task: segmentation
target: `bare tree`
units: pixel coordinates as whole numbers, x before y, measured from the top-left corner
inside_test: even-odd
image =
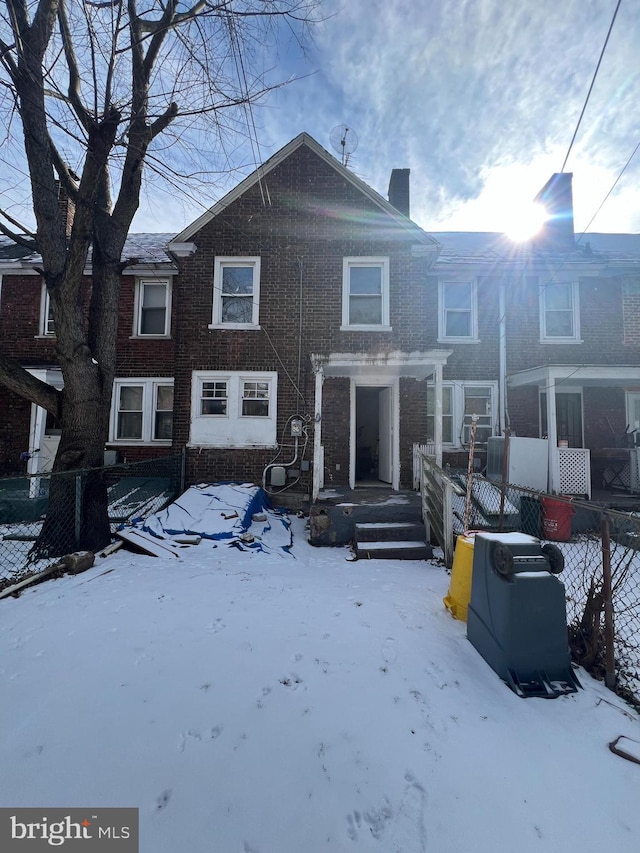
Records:
[[[239,127],[237,109],[253,103],[275,85],[266,65],[266,45],[276,46],[290,36],[301,46],[321,0],[199,0],[193,5],[175,0],[2,0],[0,7],[0,81],[4,87],[0,108],[5,110],[5,127],[20,129],[36,227],[31,232],[6,211],[0,210],[0,231],[21,243],[30,237],[42,260],[41,273],[49,293],[56,334],[56,351],[65,386],[61,392],[40,381],[17,364],[0,354],[0,383],[50,412],[61,421],[62,434],[53,472],[98,468],[103,461],[115,371],[120,276],[128,261],[122,257],[126,238],[139,204],[144,167],[176,179],[192,154],[188,136],[194,132],[221,140]],[[76,546],[67,517],[75,503],[62,476],[52,482],[48,517],[39,546],[58,553]],[[109,542],[106,488],[99,475],[89,479],[84,491],[80,547],[94,550]],[[76,206],[70,235],[59,212],[60,191]],[[90,258],[92,282],[88,312],[82,309],[83,279]]]

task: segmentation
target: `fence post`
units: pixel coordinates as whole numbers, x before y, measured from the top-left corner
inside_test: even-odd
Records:
[[[609,689],[614,689],[616,684],[614,644],[614,617],[612,597],[611,578],[610,543],[610,529],[608,516],[603,515],[601,522],[602,561],[603,577],[602,589],[604,608],[605,669],[605,684]]]
[[[80,545],[81,526],[82,504],[82,473],[77,473],[75,477],[75,505],[74,522],[75,544],[76,549],[79,549]]]
[[[181,451],[180,472],[180,492],[181,494],[185,491],[186,473],[186,446],[183,446]]]

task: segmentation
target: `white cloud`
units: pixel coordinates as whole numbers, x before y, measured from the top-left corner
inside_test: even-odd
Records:
[[[474,227],[480,230],[497,227],[495,197],[500,185],[514,189],[514,175],[529,199],[563,163],[600,54],[613,9],[598,2],[534,0],[508,6],[497,0],[469,0],[453,3],[442,0],[348,0],[325,25],[318,36],[317,75],[281,93],[264,129],[277,148],[304,127],[328,148],[330,127],[343,122],[357,130],[360,145],[351,162],[353,170],[384,194],[392,167],[411,167],[413,216],[426,227]],[[640,19],[622,5],[567,168],[575,173],[576,220],[585,224],[608,191],[637,142],[636,106],[640,85],[636,46],[640,37]],[[636,182],[640,164],[634,164],[593,225],[601,230],[640,228],[640,205],[632,186]]]

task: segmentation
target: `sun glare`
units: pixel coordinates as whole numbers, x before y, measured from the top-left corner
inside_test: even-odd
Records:
[[[513,242],[524,242],[533,238],[541,229],[548,217],[544,208],[540,204],[534,203],[530,203],[512,211],[510,216],[508,225],[505,229],[505,233]]]

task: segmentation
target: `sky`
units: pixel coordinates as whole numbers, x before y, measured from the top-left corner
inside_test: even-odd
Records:
[[[179,556],[152,557],[122,549],[81,574],[47,582],[0,601],[0,674],[3,684],[0,711],[0,807],[85,807],[92,826],[94,810],[115,806],[140,809],[140,853],[354,853],[555,853],[561,851],[637,853],[640,824],[637,796],[640,767],[608,750],[610,742],[640,756],[640,718],[618,697],[580,670],[581,690],[555,699],[518,698],[497,676],[467,639],[465,622],[453,619],[442,605],[450,579],[438,561],[351,560],[348,548],[315,548],[308,545],[304,518],[292,518],[293,544],[288,554],[279,547],[245,551],[209,539],[182,549]]]
[[[326,0],[323,9],[326,21],[315,29],[315,40],[304,61],[284,39],[275,72],[281,79],[298,78],[272,95],[246,119],[256,122],[255,145],[235,152],[240,169],[230,180],[227,189],[303,130],[334,154],[330,132],[341,125],[349,127],[351,144],[358,140],[347,165],[385,197],[392,168],[411,169],[412,218],[426,230],[505,230],[516,209],[533,198],[553,173],[561,170],[615,10],[616,0],[523,0],[509,4],[495,0]],[[623,0],[566,169],[573,172],[576,231],[640,232],[640,152],[634,159],[596,218],[590,222],[640,140],[640,16],[633,1]],[[179,230],[202,212],[202,205],[188,199],[180,204],[174,194],[171,205],[146,197],[133,230]]]

